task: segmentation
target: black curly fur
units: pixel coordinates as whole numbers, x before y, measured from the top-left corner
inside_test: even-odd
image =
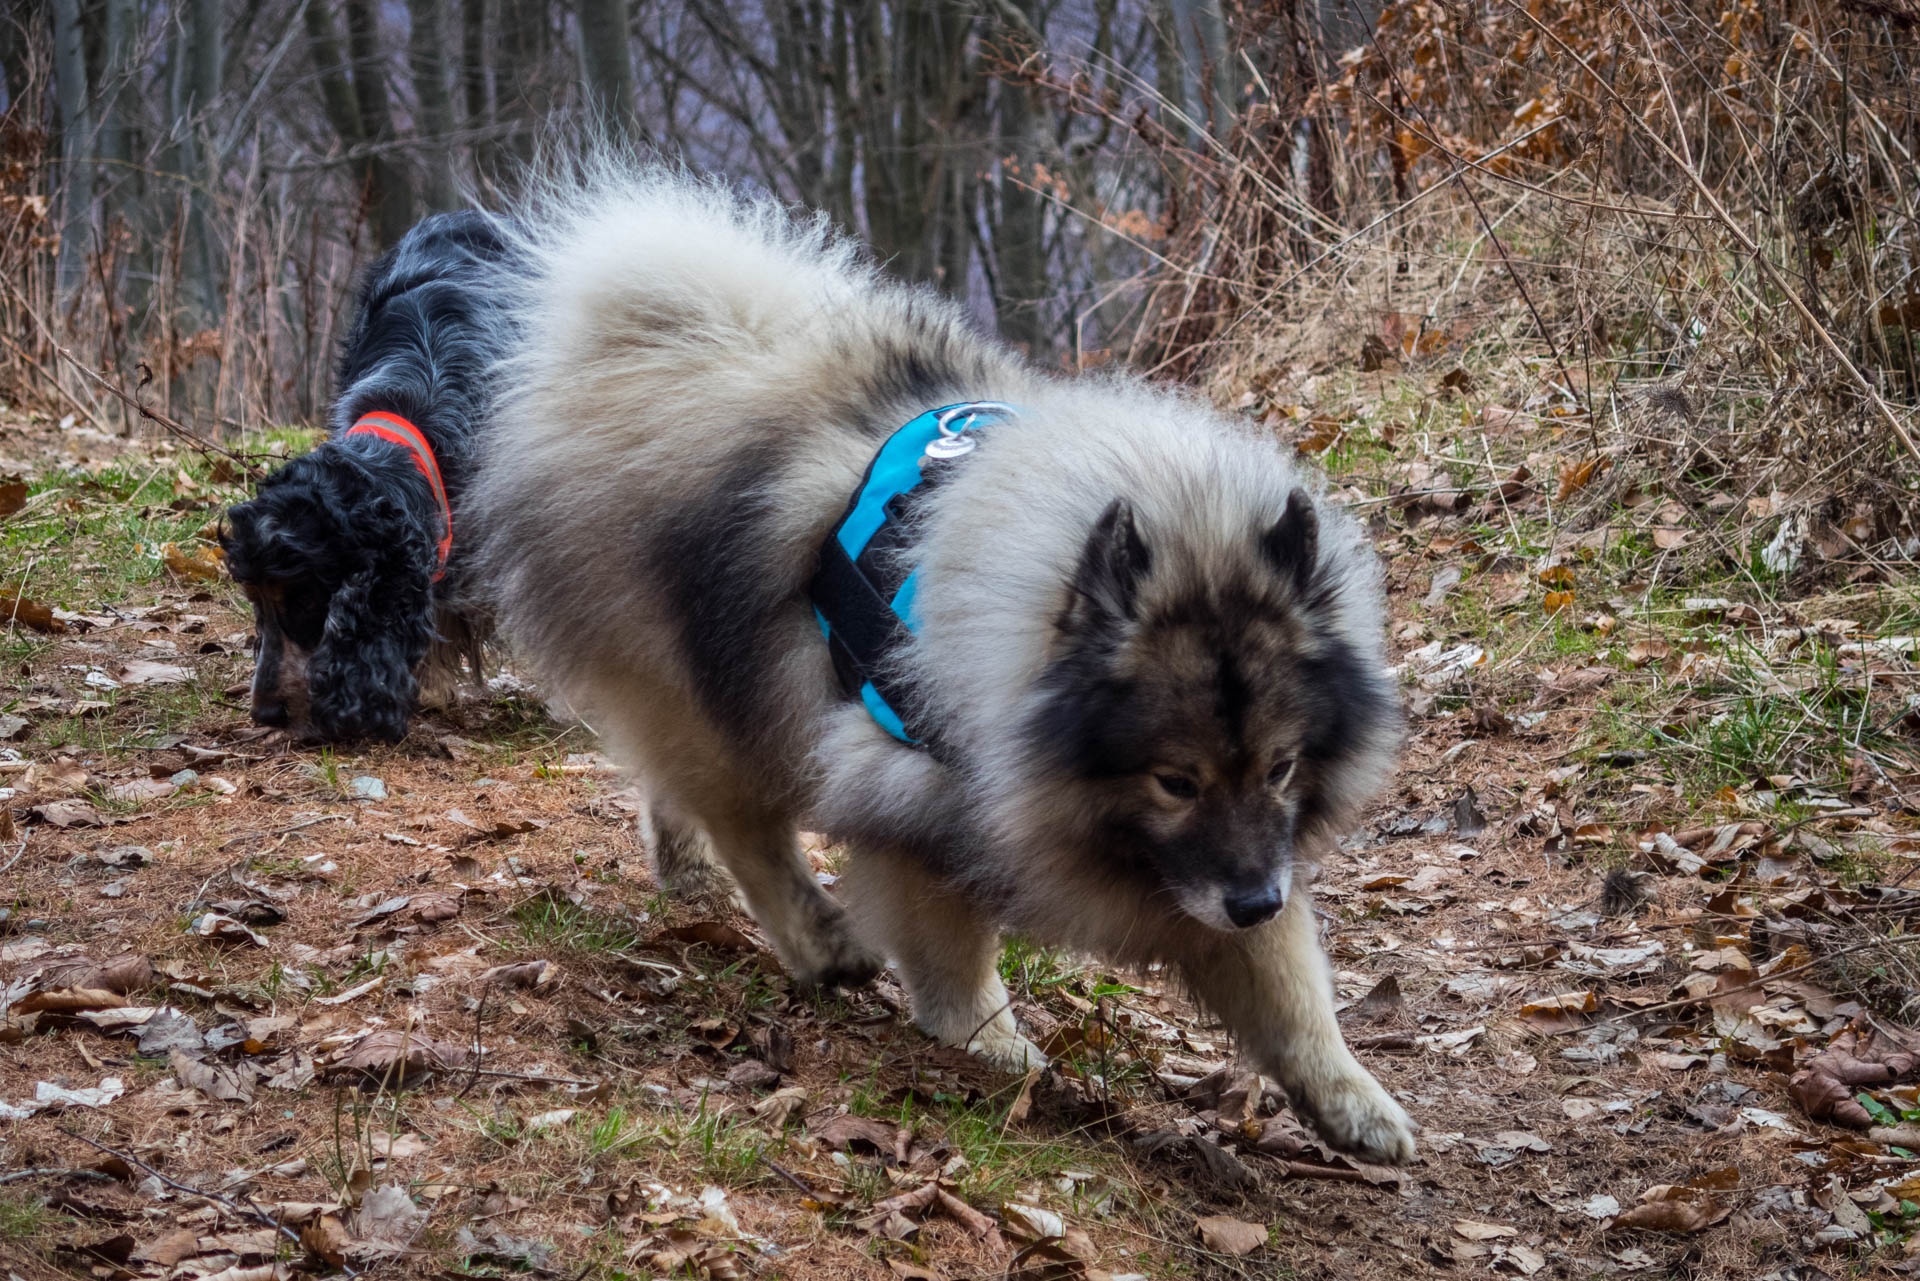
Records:
[[[464,580],[464,551],[478,542],[461,521],[460,501],[489,408],[491,370],[511,337],[499,305],[509,253],[497,222],[484,214],[464,212],[426,218],[368,270],[342,356],[328,442],[267,478],[254,498],[231,509],[221,535],[231,573],[254,601],[258,644],[253,690],[253,718],[316,740],[403,738],[419,694],[417,672],[436,642],[484,635],[487,620]],[[434,582],[443,518],[437,499],[407,451],[375,437],[343,435],[360,417],[377,409],[399,414],[420,429],[435,452],[454,517],[454,540],[444,579]]]

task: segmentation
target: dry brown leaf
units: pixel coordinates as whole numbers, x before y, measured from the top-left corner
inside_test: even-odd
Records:
[[[252,1103],[253,1089],[258,1073],[250,1064],[222,1065],[195,1060],[176,1048],[169,1056],[169,1063],[181,1085],[196,1090],[216,1101]]]
[[[1608,464],[1609,460],[1602,456],[1596,456],[1579,462],[1562,465],[1559,472],[1559,482],[1556,501],[1563,502],[1590,483]]]
[[[1683,1185],[1655,1185],[1642,1194],[1640,1204],[1627,1210],[1612,1221],[1611,1230],[1634,1229],[1683,1234],[1697,1233],[1727,1218],[1732,1209],[1705,1190]]]
[[[89,1011],[114,1010],[128,1005],[128,1001],[118,994],[98,988],[56,988],[32,992],[22,997],[10,1007],[13,1014],[22,1016],[35,1013],[58,1013],[67,1014]]]
[[[857,1147],[869,1149],[884,1156],[894,1153],[899,1127],[894,1123],[842,1113],[831,1118],[817,1127],[809,1123],[809,1130],[817,1140],[832,1150],[852,1151]]]
[[[796,1111],[804,1105],[808,1096],[807,1088],[799,1086],[786,1086],[757,1101],[753,1106],[754,1116],[774,1130],[783,1129]]]
[[[507,988],[538,990],[550,988],[557,977],[558,971],[551,961],[537,960],[528,962],[499,966],[486,970],[478,976],[478,982]]]
[[[293,1273],[289,1264],[277,1262],[258,1266],[235,1266],[205,1275],[198,1281],[289,1281]]]
[[[1863,1045],[1850,1035],[1844,1035],[1828,1050],[1808,1061],[1791,1079],[1788,1092],[1812,1120],[1823,1120],[1857,1129],[1866,1129],[1873,1124],[1872,1118],[1854,1097],[1859,1086],[1888,1084],[1913,1072],[1920,1064],[1920,1055],[1891,1045],[1868,1042]]]
[[[1676,550],[1686,546],[1690,533],[1685,529],[1666,526],[1659,526],[1652,529],[1652,540],[1658,550]]]
[[[158,975],[146,956],[130,952],[102,961],[85,956],[65,958],[47,963],[38,973],[37,981],[41,986],[96,989],[124,995],[149,989],[158,983]]]
[[[1592,989],[1559,994],[1523,1005],[1520,1011],[1521,1017],[1534,1017],[1539,1016],[1556,1017],[1572,1014],[1593,1013],[1597,1007],[1596,993]]]
[[[360,1239],[405,1246],[415,1238],[429,1217],[429,1211],[416,1206],[405,1188],[397,1184],[389,1183],[372,1190],[365,1196],[353,1222],[354,1236]]]
[[[1197,1220],[1196,1229],[1203,1244],[1210,1250],[1235,1257],[1243,1257],[1264,1246],[1268,1241],[1269,1229],[1263,1225],[1246,1222],[1227,1216],[1208,1216]]]
[[[27,502],[29,487],[25,479],[17,474],[0,478],[0,519],[5,519],[22,509]]]
[[[703,920],[665,930],[662,937],[681,942],[712,946],[727,949],[752,951],[755,947],[753,940],[736,928],[718,920]]]
[[[467,1063],[468,1051],[461,1046],[436,1040],[414,1031],[388,1028],[375,1030],[334,1050],[320,1067],[321,1074],[330,1077],[357,1075],[377,1084],[397,1085],[423,1075],[455,1069]]]
[[[205,544],[184,547],[178,543],[168,542],[160,546],[161,557],[168,571],[176,577],[188,581],[217,581],[225,575],[225,558],[223,549],[217,545]]]
[[[204,914],[194,922],[192,932],[197,936],[228,946],[267,946],[267,940],[239,920],[221,913],[210,912]]]
[[[1346,1012],[1353,1020],[1365,1023],[1376,1023],[1393,1016],[1404,1007],[1404,999],[1395,975],[1389,974],[1383,978],[1364,996]]]
[[[193,673],[185,667],[148,660],[132,660],[125,665],[118,679],[125,685],[160,685],[185,683],[192,679]]]
[[[51,606],[9,593],[0,593],[0,624],[21,626],[46,634],[61,634],[67,631],[65,624],[55,618]]]
[[[1003,1202],[1000,1210],[1002,1224],[1009,1236],[1018,1241],[1032,1241],[1065,1236],[1066,1226],[1063,1217],[1056,1212],[1019,1202]]]
[[[81,828],[110,826],[126,822],[126,818],[110,817],[102,814],[90,803],[83,800],[71,799],[47,802],[33,807],[29,810],[30,817],[60,828]]]
[[[199,1252],[199,1233],[192,1229],[180,1228],[164,1234],[152,1242],[137,1249],[131,1257],[135,1261],[151,1263],[163,1268],[171,1268],[182,1260]]]
[[[351,1239],[344,1224],[333,1215],[323,1215],[300,1229],[300,1244],[310,1255],[334,1267],[339,1267],[344,1261]]]

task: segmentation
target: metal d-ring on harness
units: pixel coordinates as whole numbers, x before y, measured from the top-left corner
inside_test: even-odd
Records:
[[[889,659],[918,627],[913,606],[920,572],[912,548],[914,508],[946,478],[955,462],[977,448],[976,430],[1017,416],[1016,408],[999,402],[975,401],[945,406],[920,415],[896,430],[881,446],[843,516],[821,548],[818,569],[810,590],[816,616],[831,653],[835,670],[848,696],[861,702],[879,725],[900,741],[941,754],[910,686],[896,678]]]

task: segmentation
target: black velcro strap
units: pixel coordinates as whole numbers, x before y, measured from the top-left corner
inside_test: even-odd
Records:
[[[858,679],[849,681],[846,671],[839,672],[849,694],[857,697],[861,682],[875,681],[877,691],[882,688],[875,674],[884,671],[885,657],[910,641],[910,633],[887,601],[847,555],[837,537],[830,537],[822,547],[818,570],[809,590],[830,625],[832,639],[838,641],[851,659]]]

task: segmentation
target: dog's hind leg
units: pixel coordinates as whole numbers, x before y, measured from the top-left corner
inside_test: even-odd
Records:
[[[1332,1147],[1373,1162],[1401,1163],[1413,1156],[1415,1127],[1404,1110],[1354,1057],[1345,1043],[1335,1015],[1330,968],[1315,936],[1309,895],[1298,891],[1276,918],[1261,927],[1233,935],[1196,938],[1190,951],[1176,960],[1196,995],[1228,1024],[1253,1064],[1282,1083],[1293,1106]]]
[[[1022,1071],[1045,1064],[1046,1056],[1018,1032],[1007,991],[997,972],[998,933],[967,899],[942,886],[910,855],[889,855],[857,850],[850,860],[845,884],[856,923],[878,948],[897,961],[910,995],[916,1023],[933,1038],[969,1051],[1006,1070]]]
[[[738,810],[723,816],[705,818],[706,831],[721,862],[732,875],[756,923],[769,934],[782,961],[795,981],[805,987],[858,987],[871,980],[883,964],[854,938],[845,913],[817,883],[802,853],[792,823],[779,815]]]
[[[681,821],[658,808],[649,806],[642,827],[642,835],[649,852],[656,882],[661,890],[679,899],[724,904],[738,899],[732,880],[712,856],[705,837],[696,827]]]

